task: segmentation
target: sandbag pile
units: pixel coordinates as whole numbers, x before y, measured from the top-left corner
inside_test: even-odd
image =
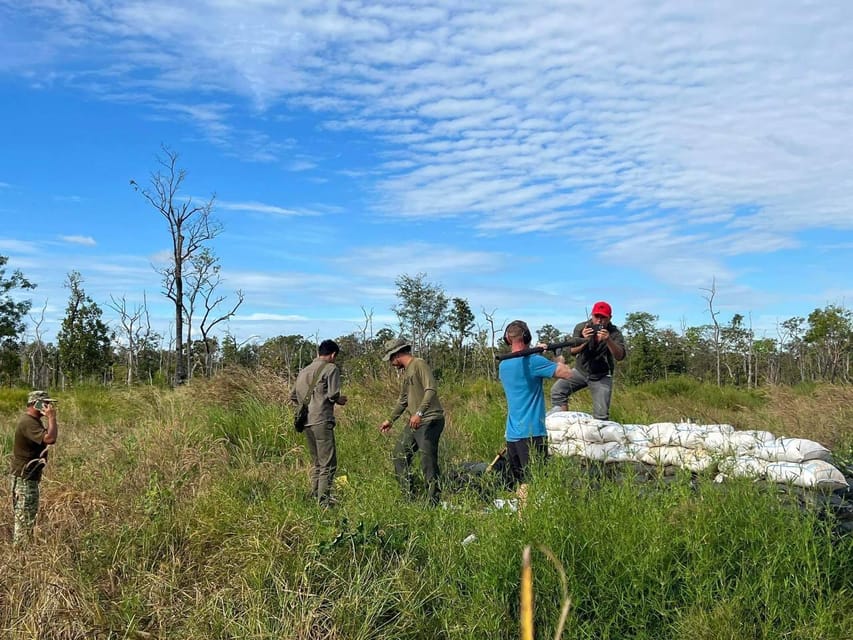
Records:
[[[832,464],[830,451],[818,443],[807,439],[778,437],[768,431],[750,430],[739,431],[729,424],[704,424],[663,422],[646,425],[620,423],[596,419],[583,412],[566,411],[547,414],[546,423],[551,451],[556,455],[581,457],[605,463],[636,462],[659,467],[677,467],[699,473],[716,473],[718,482],[732,476],[760,479],[829,492],[850,486],[844,474]]]

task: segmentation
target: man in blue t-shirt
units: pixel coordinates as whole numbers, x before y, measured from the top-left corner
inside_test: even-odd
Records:
[[[526,471],[533,453],[543,458],[547,457],[548,444],[545,423],[545,404],[542,380],[549,378],[569,379],[572,370],[565,364],[553,362],[537,353],[503,360],[499,367],[499,376],[505,391],[508,409],[506,425],[506,447],[508,461],[515,481],[518,485],[518,497],[523,504],[527,494]],[[515,320],[507,325],[503,339],[513,353],[529,348],[533,338],[526,323],[520,320]]]

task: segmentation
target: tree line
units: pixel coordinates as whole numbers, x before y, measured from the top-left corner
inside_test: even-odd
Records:
[[[163,294],[174,308],[174,335],[165,336],[151,329],[145,293],[140,303],[130,304],[123,294],[105,303],[118,317],[111,325],[103,321],[103,309],[85,292],[83,275],[76,271],[68,272],[65,286],[70,292],[65,314],[54,344],[43,339],[44,310],[34,315],[31,300],[23,299],[37,286],[18,269],[7,275],[8,256],[0,256],[0,384],[55,388],[82,382],[178,385],[197,375],[210,376],[227,366],[266,367],[291,378],[313,358],[321,336],[286,335],[259,342],[240,341],[228,332],[217,336],[217,327],[236,314],[244,299],[240,290],[231,298],[221,292],[220,262],[211,245],[223,227],[212,215],[216,196],[198,204],[180,193],[188,172],[178,166],[178,154],[164,145],[145,187],[131,179],[130,186],[165,220],[172,245],[167,265],[159,269]],[[751,387],[808,382],[849,383],[853,319],[850,310],[835,304],[813,310],[807,317],[793,317],[779,323],[774,336],[756,335],[747,316],[737,313],[723,324],[714,305],[715,284],[705,290],[711,323],[674,329],[656,325],[660,317],[645,311],[628,312],[621,327],[629,354],[616,370],[624,383],[635,384],[684,375],[720,384]],[[401,335],[411,340],[414,352],[429,360],[437,376],[448,380],[497,376],[496,357],[505,347],[500,339],[506,320],[498,321],[498,310],[481,308],[476,315],[467,299],[450,296],[440,284],[430,282],[424,273],[397,277],[396,327],[373,327],[373,310],[362,309],[364,321],[355,332],[336,338],[342,350],[339,362],[353,379],[371,379],[388,374],[379,358],[384,340]],[[551,343],[568,337],[566,329],[547,324],[537,330],[537,341]]]
[[[291,380],[315,355],[321,336],[281,335],[262,341],[241,342],[229,332],[217,337],[206,330],[184,335],[180,351],[175,338],[168,339],[152,330],[144,303],[130,308],[124,298],[111,298],[108,305],[119,318],[110,325],[104,321],[102,308],[85,293],[83,277],[76,271],[69,272],[65,285],[69,292],[65,315],[54,343],[41,339],[42,318],[31,313],[31,302],[16,299],[11,294],[36,288],[19,270],[6,275],[7,256],[0,256],[0,383],[53,388],[81,383],[174,385],[179,377],[210,376],[229,366],[272,369]],[[643,383],[683,375],[718,384],[751,387],[809,382],[851,383],[850,364],[853,340],[853,313],[832,303],[803,317],[793,317],[779,323],[775,337],[757,336],[743,314],[734,314],[728,322],[675,328],[657,326],[658,316],[644,311],[629,312],[621,326],[630,356],[618,365],[617,374],[625,384]],[[400,334],[411,340],[415,352],[428,359],[440,379],[455,380],[497,376],[495,356],[507,348],[500,342],[505,322],[496,321],[497,311],[483,309],[476,315],[465,298],[450,297],[440,284],[431,283],[423,273],[397,277],[397,303],[393,306],[398,326],[373,328],[373,311],[363,309],[364,321],[355,332],[335,338],[341,347],[340,363],[348,377],[365,380],[386,377],[388,369],[380,358],[383,342]],[[537,342],[554,343],[569,337],[565,330],[547,323],[536,331]],[[184,326],[191,324],[192,312],[183,316]]]

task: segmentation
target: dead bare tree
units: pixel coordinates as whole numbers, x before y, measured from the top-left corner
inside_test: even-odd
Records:
[[[27,357],[30,364],[30,372],[29,381],[32,389],[39,389],[49,386],[45,370],[48,366],[45,361],[44,352],[44,344],[42,340],[41,326],[44,322],[47,305],[46,300],[38,317],[31,314],[27,314],[32,323],[35,337]]]
[[[110,294],[111,302],[106,304],[119,315],[119,322],[123,336],[126,340],[126,362],[127,368],[126,385],[131,386],[136,376],[139,350],[147,343],[152,334],[146,295],[144,291],[142,304],[129,307],[125,297],[117,298]]]
[[[705,298],[708,304],[713,326],[713,335],[712,335],[715,354],[716,366],[716,378],[717,386],[721,386],[721,339],[720,341],[721,330],[717,318],[719,311],[715,311],[713,304],[716,293],[715,278],[713,278],[710,289],[701,289],[709,294]]]
[[[489,327],[490,338],[489,345],[490,357],[488,358],[487,369],[490,377],[497,378],[497,369],[495,357],[495,344],[497,335],[503,331],[504,327],[504,323],[499,327],[496,328],[494,317],[496,309],[490,313],[481,307],[481,311]]]
[[[177,166],[179,155],[166,146],[161,145],[162,154],[157,157],[160,168],[151,174],[149,186],[141,189],[135,180],[130,181],[131,186],[143,196],[167,221],[172,241],[171,261],[167,267],[157,270],[163,276],[163,293],[174,304],[175,312],[176,363],[174,382],[178,386],[186,381],[188,356],[183,352],[190,351],[190,344],[184,345],[184,316],[185,300],[184,281],[189,261],[222,231],[222,226],[211,217],[215,196],[200,205],[195,204],[192,199],[178,196],[187,174],[186,170]]]
[[[369,347],[369,342],[373,337],[373,319],[374,311],[371,307],[369,313],[362,305],[361,309],[364,317],[364,325],[359,330],[361,347],[366,351]]]
[[[208,376],[212,373],[213,363],[213,355],[211,351],[211,340],[209,339],[211,331],[218,324],[234,316],[244,300],[242,290],[236,290],[237,301],[229,310],[220,315],[215,315],[217,309],[227,298],[223,295],[215,295],[215,291],[221,282],[220,268],[215,264],[211,271],[205,275],[203,284],[200,291],[203,298],[204,310],[199,326],[205,350],[205,372]]]

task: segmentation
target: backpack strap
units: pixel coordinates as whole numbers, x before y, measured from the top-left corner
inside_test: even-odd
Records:
[[[323,373],[332,363],[327,363],[320,367],[315,375],[307,393],[304,398],[302,404],[303,408],[307,407],[309,403],[315,389]]]

